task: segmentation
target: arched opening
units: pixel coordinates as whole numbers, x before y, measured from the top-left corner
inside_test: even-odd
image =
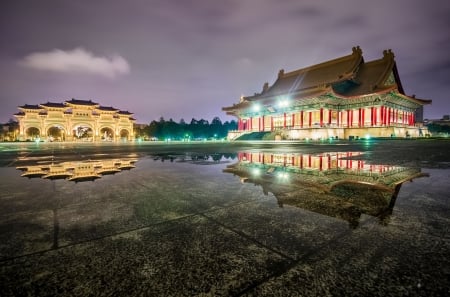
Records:
[[[101,141],[113,141],[114,139],[114,133],[113,129],[106,127],[105,127],[100,130]]]
[[[93,131],[91,127],[87,125],[83,124],[79,124],[79,125],[74,126],[73,131],[73,137],[75,140],[84,141],[93,141]]]
[[[129,131],[125,129],[122,129],[120,132],[120,139],[123,141],[127,141],[129,138]]]
[[[30,127],[26,129],[26,139],[29,140],[34,140],[40,137],[40,130],[38,128],[34,127]]]
[[[47,131],[47,137],[48,141],[52,142],[55,141],[64,141],[65,139],[65,132],[64,127],[60,126],[51,126]]]

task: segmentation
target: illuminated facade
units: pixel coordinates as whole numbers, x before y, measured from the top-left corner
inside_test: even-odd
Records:
[[[102,106],[95,102],[84,100],[72,99],[63,103],[55,103],[49,102],[37,105],[27,105],[19,106],[20,111],[14,115],[19,120],[19,140],[34,140],[39,139],[47,141],[88,141],[92,142],[99,141],[130,141],[134,139],[133,126],[135,120],[130,112],[121,110],[111,107]]]
[[[240,102],[222,109],[229,115],[237,116],[238,122],[238,130],[229,132],[228,139],[237,139],[246,134],[273,134],[273,139],[304,139],[365,137],[369,135],[373,137],[420,137],[428,133],[421,123],[423,115],[423,106],[431,103],[431,100],[425,100],[405,95],[399,76],[394,56],[391,50],[385,50],[381,59],[365,62],[360,47],[354,47],[352,54],[305,68],[286,73],[281,69],[278,78],[272,86],[265,82],[261,93],[256,93],[252,96],[241,97]]]

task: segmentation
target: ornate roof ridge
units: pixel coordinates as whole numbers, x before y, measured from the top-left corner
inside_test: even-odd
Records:
[[[34,105],[29,104],[25,104],[21,106],[19,106],[19,108],[26,109],[42,109],[38,104]]]
[[[278,77],[287,77],[296,75],[325,67],[329,67],[341,62],[354,59],[356,61],[349,70],[343,73],[344,74],[353,73],[359,64],[361,58],[362,60],[362,51],[359,46],[357,46],[352,48],[352,52],[351,54],[340,57],[319,63],[285,73],[283,68],[279,72]]]
[[[48,102],[39,104],[39,106],[52,107],[58,107],[65,108],[67,107],[63,104],[65,103],[52,102],[46,101]]]
[[[117,111],[120,110],[116,108],[111,106],[104,106],[100,105],[97,109],[101,110],[110,111]]]
[[[71,100],[67,100],[64,102],[68,104],[83,105],[89,105],[93,106],[95,105],[99,105],[98,103],[94,102],[91,100],[84,100],[72,98]]]

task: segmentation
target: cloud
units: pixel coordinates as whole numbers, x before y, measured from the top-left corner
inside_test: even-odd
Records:
[[[128,74],[130,71],[130,67],[127,61],[119,55],[113,55],[109,57],[96,56],[92,53],[82,48],[74,48],[76,49],[66,51],[58,49],[54,49],[48,52],[40,52],[32,53],[23,58],[19,63],[24,66],[35,69],[51,71],[63,73],[86,73],[104,76],[110,78],[114,78],[119,75]]]

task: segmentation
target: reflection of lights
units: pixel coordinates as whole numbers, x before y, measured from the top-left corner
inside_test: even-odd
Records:
[[[315,132],[313,132],[312,135],[311,134],[313,140],[319,140],[321,137],[321,133]]]
[[[259,168],[253,168],[252,171],[252,175],[257,176],[258,176],[262,173],[261,172]]]
[[[368,134],[366,134],[365,137],[366,140],[368,140],[372,137]]]
[[[289,176],[288,173],[284,172],[278,172],[277,175],[278,178],[282,180],[284,180],[288,179]]]
[[[293,139],[297,139],[301,136],[300,135],[298,130],[291,130],[290,135],[291,138]]]

